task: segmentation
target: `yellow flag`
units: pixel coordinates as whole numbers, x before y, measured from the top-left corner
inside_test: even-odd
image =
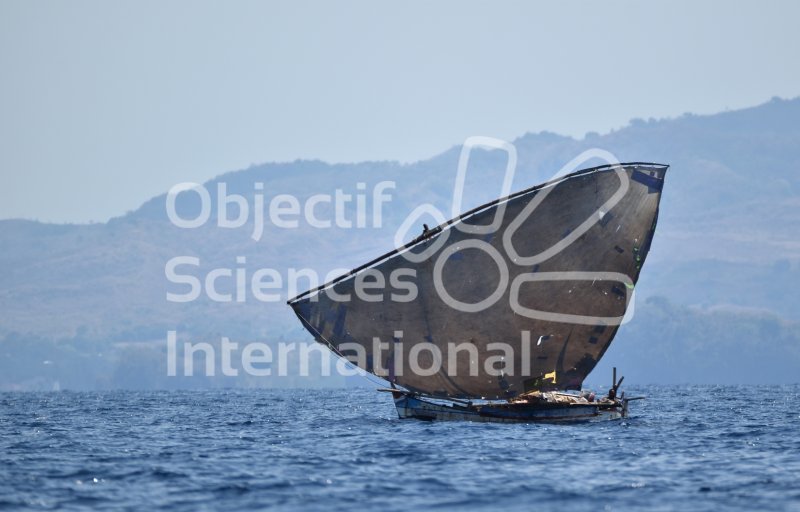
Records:
[[[554,371],[552,372],[544,375],[545,380],[546,379],[552,379],[552,383],[555,384],[556,384],[556,372]]]

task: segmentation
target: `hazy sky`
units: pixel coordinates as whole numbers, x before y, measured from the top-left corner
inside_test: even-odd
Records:
[[[492,2],[176,2],[0,1],[0,218],[19,217],[61,222],[85,222],[120,215],[180,181],[199,181],[255,163],[311,158],[340,162],[370,159],[417,160],[434,155],[474,134],[512,139],[528,131],[548,130],[581,138],[587,131],[605,132],[624,125],[632,117],[672,117],[686,112],[705,113],[756,105],[774,96],[800,96],[800,3],[796,2]]]

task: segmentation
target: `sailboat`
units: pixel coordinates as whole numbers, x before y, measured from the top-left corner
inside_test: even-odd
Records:
[[[305,328],[329,350],[390,383],[380,390],[391,393],[400,418],[497,422],[548,422],[616,419],[628,416],[629,402],[642,397],[624,397],[615,373],[608,393],[582,391],[583,381],[603,356],[626,317],[634,290],[654,237],[665,174],[669,166],[655,163],[615,163],[583,169],[483,204],[433,228],[425,226],[421,236],[325,284],[301,294],[287,301]]]

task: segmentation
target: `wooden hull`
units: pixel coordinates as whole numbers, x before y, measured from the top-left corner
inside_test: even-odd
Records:
[[[605,404],[597,403],[578,404],[552,403],[525,404],[519,403],[498,403],[476,404],[434,400],[400,391],[394,391],[393,397],[400,419],[415,419],[429,421],[471,421],[475,422],[532,423],[580,422],[618,419],[627,416],[627,402],[617,401]]]

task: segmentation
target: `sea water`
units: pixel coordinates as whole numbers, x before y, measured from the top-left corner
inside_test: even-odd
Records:
[[[98,508],[102,509],[225,510],[270,509],[344,511],[355,510],[588,510],[800,510],[800,386],[747,387],[681,386],[628,388],[628,394],[647,395],[647,400],[633,402],[629,419],[601,423],[564,425],[399,421],[390,396],[367,389],[317,390],[225,390],[168,392],[0,393],[0,509]]]

